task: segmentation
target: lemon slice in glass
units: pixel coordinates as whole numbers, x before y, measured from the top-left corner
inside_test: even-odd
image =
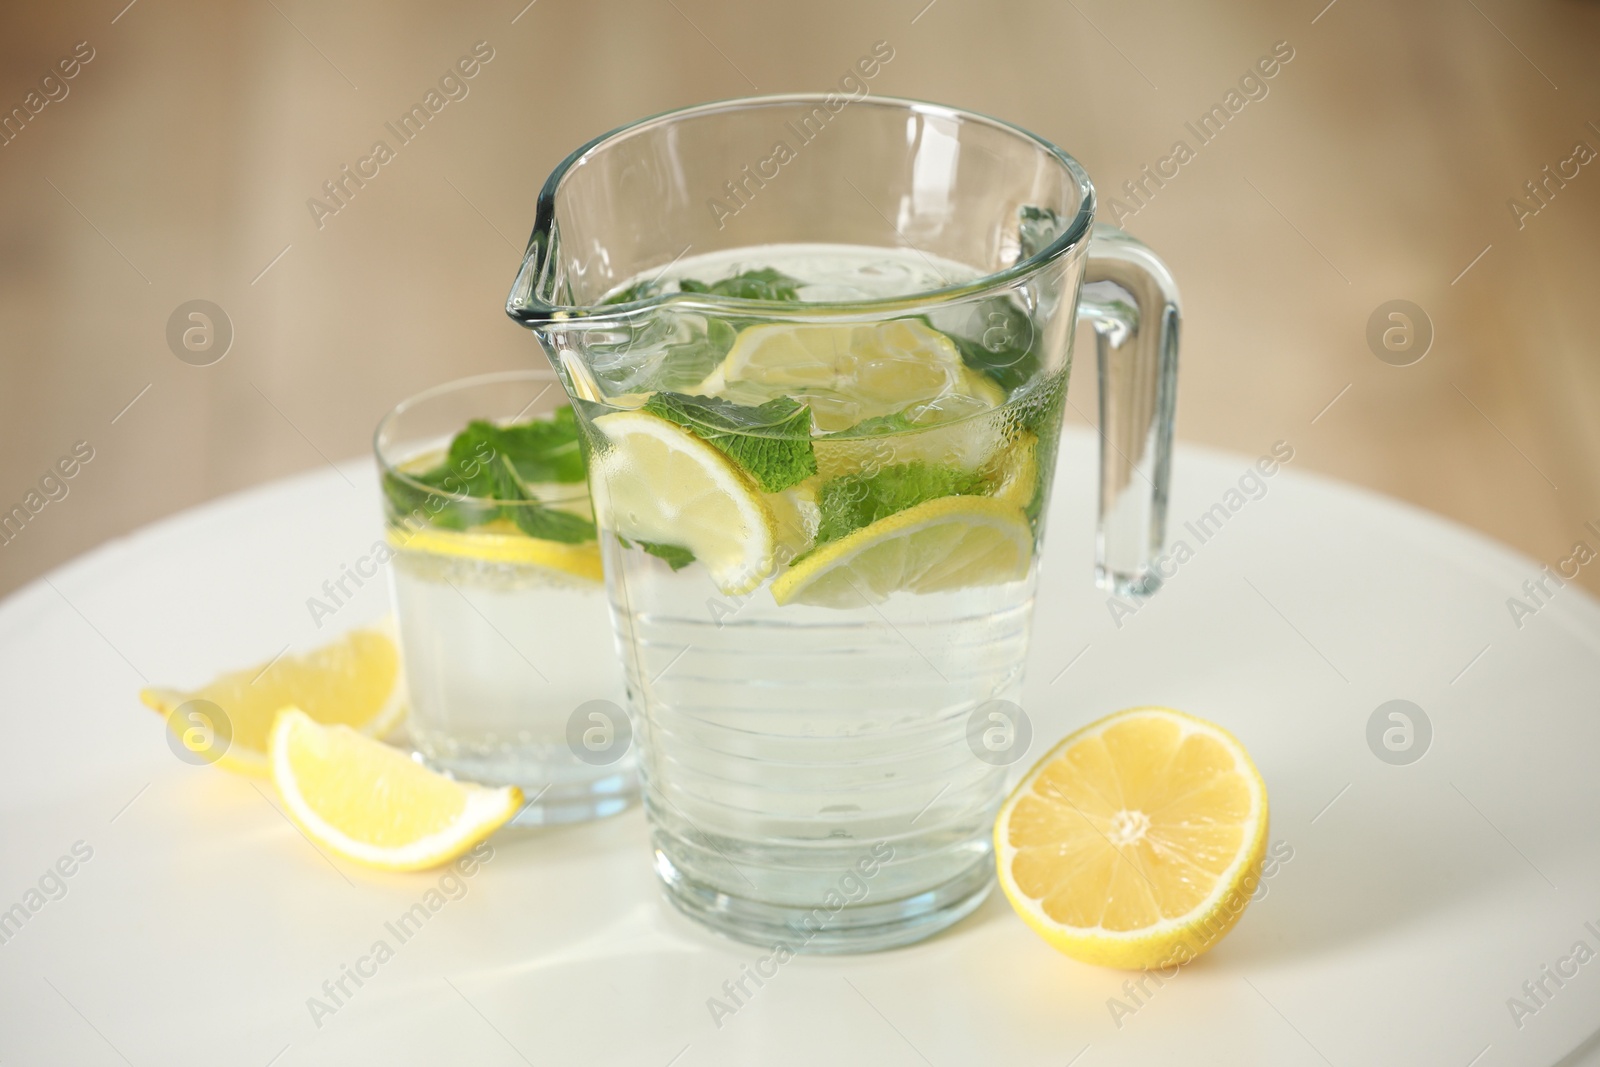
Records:
[[[622,411],[599,416],[594,423],[609,445],[595,457],[591,484],[600,526],[628,540],[680,547],[692,553],[724,594],[737,595],[754,589],[773,571],[776,543],[774,515],[750,476],[721,451],[676,424],[644,411]]]
[[[1033,552],[1033,532],[1020,507],[980,496],[949,496],[930,500],[888,516],[816,550],[772,582],[772,594],[779,605],[794,603],[840,608],[855,608],[877,603],[896,592],[933,593],[1021,580],[1028,574]]]
[[[809,405],[818,428],[824,432],[842,431],[867,419],[931,405],[929,421],[949,421],[996,407],[1005,401],[1003,390],[985,375],[967,368],[953,340],[919,320],[910,319],[857,325],[764,323],[742,329],[722,363],[694,391],[752,405],[787,396]]]
[[[295,707],[279,713],[270,735],[270,772],[291,818],[309,837],[349,860],[388,870],[415,870],[440,865],[461,855],[515,815],[523,800],[517,787],[490,788],[458,782],[423,767],[398,750],[343,726],[322,726]]]
[[[316,722],[345,725],[379,737],[404,716],[406,701],[399,651],[388,628],[355,629],[326,645],[301,655],[286,655],[267,663],[222,675],[195,691],[150,687],[139,694],[144,704],[164,716],[200,759],[239,773],[267,776],[267,738],[277,711],[291,704],[300,707]],[[185,716],[172,714],[191,702],[207,702],[217,710],[200,705],[209,719],[219,711],[226,721],[212,724],[204,736],[205,749],[190,743]]]
[[[414,528],[390,527],[387,536],[390,546],[402,551],[413,551],[499,563],[534,565],[593,582],[604,580],[598,544],[593,541],[571,544],[544,540],[527,536],[511,520],[500,519],[462,532],[427,526]]]
[[[1000,810],[994,831],[999,882],[1016,912],[1056,949],[1083,962],[1129,969],[1163,967],[1187,962],[1214,947],[1240,917],[1257,885],[1267,839],[1268,807],[1265,785],[1242,745],[1222,728],[1172,709],[1149,707],[1115,713],[1067,737],[1030,770]]]

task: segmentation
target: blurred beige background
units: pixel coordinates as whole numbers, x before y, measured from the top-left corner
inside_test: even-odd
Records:
[[[1297,448],[1296,465],[1369,486],[1469,524],[1549,564],[1566,556],[1600,513],[1600,364],[1592,321],[1600,263],[1600,163],[1568,163],[1579,140],[1600,151],[1600,6],[1575,0],[1334,0],[972,2],[967,0],[766,4],[692,0],[475,0],[447,5],[305,0],[92,0],[0,14],[0,108],[17,108],[0,159],[0,508],[19,504],[59,459],[86,440],[94,458],[0,552],[0,593],[113,536],[216,495],[365,451],[374,421],[398,399],[444,379],[540,359],[531,338],[501,312],[544,176],[565,153],[596,133],[650,113],[712,98],[827,87],[879,39],[896,49],[872,90],[945,102],[1002,116],[1054,140],[1084,161],[1107,199],[1158,158],[1280,40],[1295,56],[1126,226],[1164,254],[1184,289],[1185,321],[1179,437],[1254,454],[1285,438]],[[469,87],[320,229],[305,204],[480,41],[494,52]],[[1380,363],[1366,343],[1368,316],[1393,298],[1420,304],[1436,332],[1427,358],[1407,368]],[[236,334],[226,358],[208,367],[180,362],[166,342],[168,316],[192,298],[224,307]],[[1520,227],[1507,202],[1548,166],[1573,172]],[[79,46],[92,57],[67,81],[40,82]],[[1073,385],[1076,407],[1092,413],[1093,376],[1085,360]],[[1600,591],[1600,567],[1588,567],[1582,581]]]

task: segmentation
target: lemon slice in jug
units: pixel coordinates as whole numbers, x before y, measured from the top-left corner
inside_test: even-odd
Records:
[[[608,445],[596,458],[591,484],[600,525],[625,539],[686,549],[705,567],[721,592],[734,596],[754,589],[773,571],[777,540],[773,513],[750,476],[725,454],[675,423],[643,411],[620,411],[601,416],[594,421]]]
[[[949,496],[930,500],[888,516],[821,547],[774,580],[771,591],[778,605],[797,603],[836,608],[855,608],[877,603],[898,591],[926,594],[1019,580],[1027,576],[1032,557],[1033,533],[1026,517],[1017,506],[981,496]]]
[[[918,320],[908,319],[855,325],[771,323],[750,326],[741,331],[723,361],[694,391],[744,404],[758,404],[780,397],[791,397],[810,406],[818,428],[824,432],[842,431],[867,419],[896,413],[920,405],[939,403],[940,422],[994,408],[1005,401],[1003,390],[984,374],[968,369],[952,339]]]

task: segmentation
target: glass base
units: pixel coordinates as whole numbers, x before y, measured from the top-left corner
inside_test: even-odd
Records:
[[[593,820],[617,814],[625,810],[638,799],[637,787],[624,792],[601,793],[592,792],[579,796],[553,798],[548,792],[536,802],[525,805],[508,824],[515,827],[552,826]]]
[[[832,914],[824,907],[811,909],[774,905],[736,896],[696,884],[659,847],[654,850],[655,867],[669,901],[684,914],[725,937],[767,948],[783,944],[796,954],[829,955],[874,952],[919,942],[958,922],[981,905],[995,883],[992,854],[975,863],[955,879],[909,898],[874,903],[848,904]]]
[[[492,760],[470,757],[442,758],[416,750],[414,757],[430,768],[454,779],[491,786],[516,785],[524,793],[525,803],[508,825],[519,827],[553,826],[602,818],[622,812],[639,799],[639,785],[634,761],[631,756],[613,767],[604,768],[604,774],[592,777],[579,776],[571,766],[519,765],[502,757]]]

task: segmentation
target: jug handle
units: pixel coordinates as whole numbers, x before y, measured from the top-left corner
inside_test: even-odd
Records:
[[[1078,308],[1079,319],[1089,319],[1096,333],[1099,394],[1100,469],[1096,556],[1096,584],[1120,596],[1149,596],[1162,584],[1155,565],[1165,541],[1177,375],[1180,317],[1178,290],[1168,269],[1147,246],[1112,225],[1095,223]]]

